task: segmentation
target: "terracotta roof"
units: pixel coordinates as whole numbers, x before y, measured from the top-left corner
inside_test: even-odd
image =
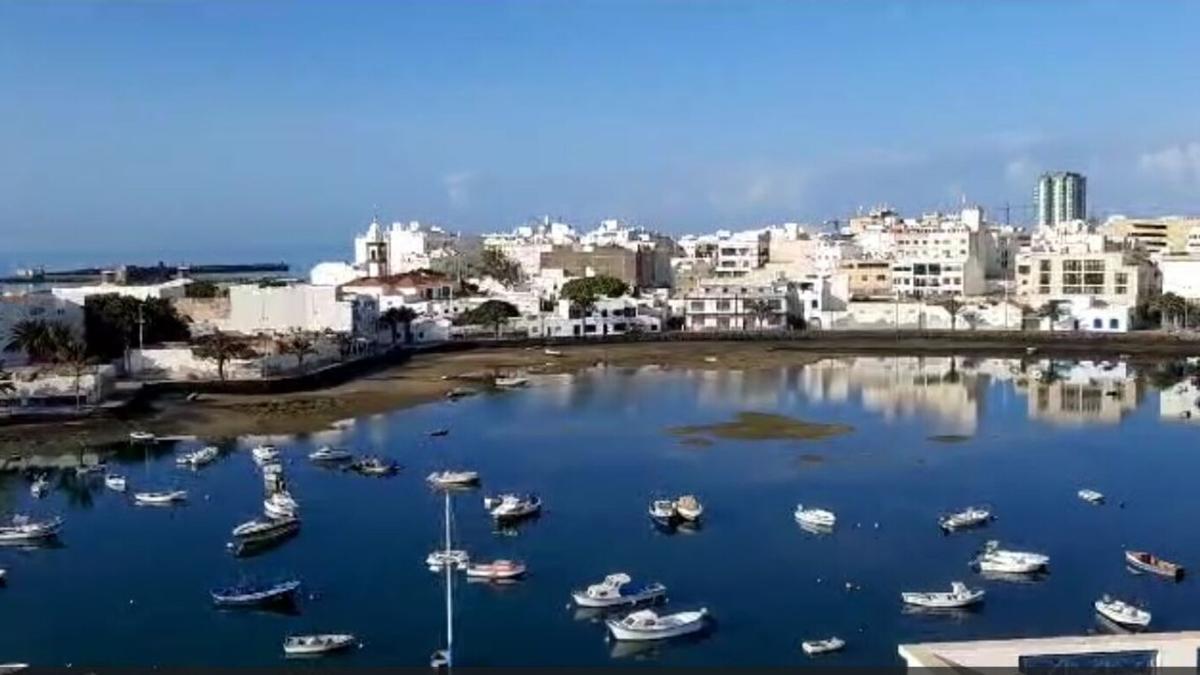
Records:
[[[346,283],[343,287],[405,287],[416,288],[432,286],[442,286],[449,283],[449,279],[446,275],[430,270],[417,270],[410,272],[378,277],[365,277]]]

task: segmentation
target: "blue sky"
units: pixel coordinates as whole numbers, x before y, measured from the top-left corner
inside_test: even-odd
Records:
[[[432,220],[465,231],[504,229],[545,212],[583,224],[611,215],[672,231],[844,217],[859,207],[885,201],[910,211],[952,207],[963,196],[987,206],[1029,203],[1034,177],[1044,168],[1086,171],[1094,213],[1200,212],[1200,3],[1062,0],[846,1],[664,0],[296,2],[265,0],[0,1],[0,258],[56,250],[177,254],[287,251],[328,246],[337,255],[376,209],[383,218]]]

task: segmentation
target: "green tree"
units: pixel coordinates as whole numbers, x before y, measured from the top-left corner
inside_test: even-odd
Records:
[[[518,309],[510,303],[498,300],[488,300],[476,307],[462,313],[455,319],[455,323],[462,325],[481,325],[493,327],[497,337],[500,336],[501,329],[510,319],[519,315]]]
[[[1050,327],[1050,331],[1054,333],[1056,324],[1063,319],[1070,315],[1069,311],[1064,305],[1064,301],[1058,300],[1049,300],[1038,311],[1038,316],[1049,320]]]
[[[966,310],[961,313],[961,318],[967,325],[970,330],[976,330],[982,322],[982,317],[977,310]]]
[[[187,324],[179,315],[169,300],[157,298],[145,300],[114,294],[92,295],[85,301],[85,332],[89,354],[106,360],[122,356],[132,347],[141,344],[154,344],[171,341],[187,341],[190,335]]]
[[[379,320],[381,325],[387,326],[390,330],[392,344],[397,343],[399,327],[403,327],[406,345],[410,340],[410,334],[409,327],[411,323],[416,317],[416,313],[412,308],[405,306],[391,307],[382,313]]]
[[[496,248],[484,248],[480,255],[479,267],[481,272],[507,285],[518,283],[522,277],[520,265]]]
[[[626,283],[614,277],[602,275],[597,276],[576,278],[565,283],[560,290],[559,295],[571,302],[573,306],[586,313],[594,306],[597,299],[601,297],[618,298],[628,293],[629,287]]]
[[[1187,311],[1187,301],[1177,294],[1168,292],[1157,296],[1151,299],[1151,305],[1159,312],[1162,329],[1170,326],[1179,327]]]
[[[951,331],[956,330],[958,317],[960,313],[964,308],[963,302],[956,297],[951,296],[939,300],[933,304],[944,308],[950,316],[951,324]]]
[[[300,331],[296,331],[276,342],[280,353],[291,354],[297,358],[297,367],[302,373],[304,369],[304,360],[308,355],[317,354],[315,338],[310,334]]]
[[[187,298],[206,299],[228,296],[228,291],[212,281],[200,280],[188,284],[185,289],[185,294]]]
[[[217,331],[193,341],[192,351],[198,358],[215,361],[217,366],[219,379],[225,381],[225,366],[230,359],[249,358],[254,355],[254,351],[247,340],[243,337]]]

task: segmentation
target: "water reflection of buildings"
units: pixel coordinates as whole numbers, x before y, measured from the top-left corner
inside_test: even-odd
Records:
[[[1183,381],[1160,391],[1160,418],[1168,420],[1200,423],[1200,388],[1190,381]]]
[[[933,420],[939,433],[973,434],[976,430],[987,380],[992,377],[1007,377],[1010,370],[1006,361],[978,361],[948,356],[909,356],[903,357],[862,357],[829,359],[804,367],[800,385],[810,400],[844,402],[858,390],[864,408],[881,414],[887,419],[925,415]]]
[[[1024,377],[1016,378],[1017,390],[1026,390],[1030,418],[1058,424],[1119,423],[1124,416],[1137,408],[1142,398],[1142,385],[1133,377],[1124,363],[1083,361],[1075,363],[1066,363],[1042,360],[1027,369]]]

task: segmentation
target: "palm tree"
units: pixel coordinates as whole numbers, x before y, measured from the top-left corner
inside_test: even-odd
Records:
[[[55,351],[53,342],[53,338],[50,326],[46,321],[38,319],[23,319],[14,324],[9,341],[4,347],[4,351],[15,353],[25,352],[31,362],[40,362],[49,360]]]
[[[82,378],[92,367],[91,361],[88,357],[86,346],[83,340],[75,336],[68,331],[68,335],[60,336],[58,340],[56,360],[68,368],[73,377],[75,399],[77,409],[81,407],[80,387]]]
[[[398,335],[398,327],[403,327],[406,345],[410,341],[410,337],[409,327],[411,323],[417,316],[416,312],[411,308],[406,306],[388,308],[380,317],[380,323],[389,327],[391,334],[391,344],[396,344]]]
[[[1050,332],[1054,332],[1055,328],[1055,324],[1067,316],[1069,316],[1069,312],[1063,305],[1063,301],[1059,300],[1049,300],[1038,311],[1038,315],[1049,320],[1050,328]]]
[[[225,365],[229,360],[239,358],[247,358],[254,353],[249,344],[245,339],[239,336],[226,333],[219,330],[196,341],[192,348],[193,352],[198,358],[216,361],[216,363],[220,380],[225,381]]]
[[[297,331],[278,341],[277,345],[280,352],[294,355],[297,359],[297,367],[302,373],[304,369],[304,359],[308,355],[317,353],[315,341],[311,335],[307,333]]]
[[[755,326],[758,330],[762,328],[764,321],[774,316],[775,312],[770,301],[763,299],[750,299],[743,302],[743,309],[755,318]]]
[[[1187,301],[1177,294],[1168,292],[1158,296],[1152,300],[1152,306],[1159,310],[1161,318],[1162,327],[1166,327],[1167,324],[1177,325],[1179,320],[1185,315],[1187,307]]]

